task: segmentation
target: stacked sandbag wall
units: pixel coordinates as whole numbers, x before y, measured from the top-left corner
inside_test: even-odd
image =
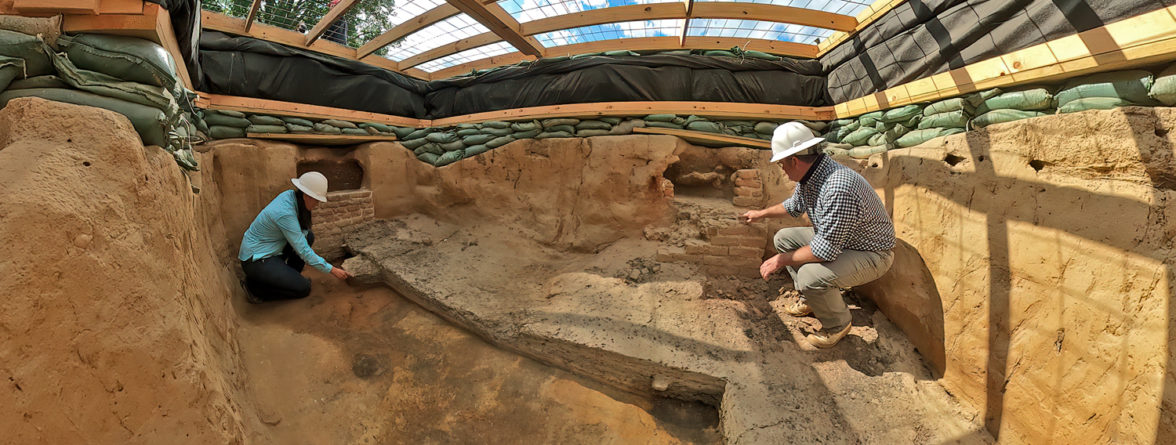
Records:
[[[164,48],[153,42],[131,37],[91,34],[65,35],[48,42],[40,36],[0,28],[0,108],[13,99],[23,97],[38,97],[55,101],[102,108],[127,116],[145,144],[159,146],[170,152],[177,163],[186,170],[197,170],[197,163],[191,152],[192,139],[196,132],[192,116],[194,95],[185,89],[177,73],[175,62]]]
[[[204,109],[196,112],[196,124],[201,138],[207,140],[237,138],[243,138],[250,134],[303,134],[326,135],[376,136],[397,136],[396,127],[373,122],[357,122],[334,119],[320,119],[264,114],[249,114],[237,111]],[[408,134],[402,131],[399,135]]]

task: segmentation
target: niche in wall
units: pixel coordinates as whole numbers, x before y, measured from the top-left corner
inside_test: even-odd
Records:
[[[357,159],[318,159],[316,160],[302,160],[297,163],[297,175],[310,171],[318,171],[328,178],[328,192],[362,189],[364,178],[364,169]]]

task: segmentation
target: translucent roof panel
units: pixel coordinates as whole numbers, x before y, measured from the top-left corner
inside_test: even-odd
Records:
[[[515,47],[504,41],[494,43],[474,48],[436,59],[421,64],[415,67],[429,73],[454,66],[500,55],[518,51]]]
[[[691,20],[687,32],[687,36],[727,37],[787,41],[811,44],[820,39],[825,39],[835,31],[826,29],[800,25],[788,24],[751,20],[727,19],[696,19]]]
[[[387,58],[396,61],[401,61],[405,59],[444,45],[490,31],[488,29],[469,16],[463,13],[454,16],[424,28],[405,37],[397,48],[389,48]]]
[[[501,7],[520,23],[556,16],[588,10],[629,5],[659,3],[681,2],[683,0],[502,0],[497,4]]]
[[[624,22],[596,25],[562,30],[539,34],[534,36],[544,47],[551,47],[604,40],[651,37],[678,36],[682,28],[683,20],[679,19],[670,19],[668,20],[651,20]]]
[[[397,0],[394,4],[391,15],[387,18],[392,27],[403,23],[438,6],[445,4],[445,0]]]
[[[729,1],[753,3],[768,4],[818,10],[857,17],[855,16],[873,2],[873,0],[696,0],[700,2],[709,1]],[[604,0],[607,1],[616,1],[614,0]]]

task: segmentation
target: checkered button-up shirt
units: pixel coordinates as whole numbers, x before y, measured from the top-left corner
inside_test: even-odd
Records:
[[[895,246],[895,234],[893,225],[879,197],[866,180],[858,173],[825,156],[821,156],[794,190],[794,195],[783,203],[783,207],[795,218],[807,213],[813,224],[815,234],[810,246],[814,255],[825,261],[834,261],[844,249],[867,251],[887,251]]]

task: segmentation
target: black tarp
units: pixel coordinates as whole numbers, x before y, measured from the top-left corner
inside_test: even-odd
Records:
[[[200,41],[200,57],[204,73],[200,87],[203,92],[286,101],[419,118],[426,117],[425,101],[426,82],[356,61],[339,58],[246,37],[237,37],[214,31],[204,31]]]
[[[558,61],[542,61],[525,66],[515,66],[497,70],[478,76],[470,76],[430,82],[427,97],[429,117],[435,118],[505,109],[575,103],[621,101],[704,101],[812,106],[830,105],[821,68],[817,61],[785,59],[781,61],[685,55],[648,55],[644,56],[597,56]]]
[[[199,38],[201,31],[201,7],[200,0],[146,0],[150,2],[159,4],[165,9],[169,11],[169,16],[180,48],[182,60],[175,61],[185,65],[193,82],[198,83],[198,79],[202,79],[202,72],[199,60]]]
[[[1103,26],[1109,23],[1168,6],[1174,0],[907,0],[821,58],[821,63],[826,71],[829,93],[833,101],[839,103],[919,79],[1069,35]]]

